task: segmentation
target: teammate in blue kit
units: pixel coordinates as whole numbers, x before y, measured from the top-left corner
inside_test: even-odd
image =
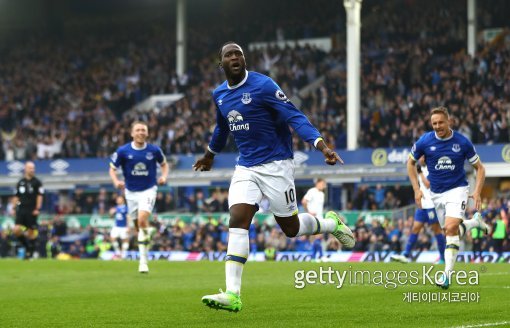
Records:
[[[242,270],[249,253],[249,242],[248,231],[251,220],[257,210],[257,205],[264,195],[269,200],[270,209],[283,232],[289,237],[318,234],[327,232],[331,233],[344,245],[350,248],[354,247],[354,239],[351,231],[334,212],[328,212],[323,220],[306,213],[298,214],[294,181],[294,167],[291,134],[289,126],[304,140],[312,144],[323,153],[326,163],[330,165],[343,162],[336,152],[327,147],[316,128],[312,126],[304,114],[295,107],[280,88],[271,78],[256,72],[246,70],[246,63],[242,48],[234,42],[226,42],[219,51],[220,65],[226,75],[226,81],[213,91],[213,100],[217,109],[217,124],[205,155],[194,163],[194,169],[200,171],[210,171],[214,157],[225,145],[228,135],[232,133],[240,154],[231,183],[229,191],[229,206],[230,210],[229,235],[226,262],[226,292],[204,296],[201,301],[211,308],[239,311],[242,306],[240,295]]]
[[[418,162],[417,171],[420,188],[423,194],[421,201],[421,208],[416,208],[411,234],[406,244],[406,247],[402,255],[392,255],[390,259],[404,263],[410,262],[411,251],[418,238],[418,234],[427,222],[435,235],[440,256],[439,264],[444,264],[445,237],[442,231],[432,199],[430,191],[430,183],[427,177],[429,175],[428,170],[425,164],[425,159],[423,155]]]
[[[126,204],[123,196],[119,195],[116,198],[116,206],[110,209],[110,216],[115,219],[115,223],[110,233],[111,240],[114,248],[116,258],[125,258],[127,251],[129,247],[129,223],[128,208]],[[120,239],[120,248],[119,244],[118,239]]]
[[[446,290],[449,286],[460,243],[460,236],[464,235],[466,230],[478,227],[488,233],[489,227],[482,219],[479,213],[475,213],[472,220],[465,220],[464,217],[467,204],[469,188],[464,167],[465,159],[476,169],[476,181],[473,193],[469,197],[473,199],[475,208],[478,212],[481,207],[481,192],[485,178],[485,169],[471,142],[465,137],[459,133],[450,129],[448,110],[442,106],[431,110],[431,123],[434,131],[424,134],[413,146],[407,164],[407,171],[414,190],[416,204],[422,209],[422,199],[424,195],[419,185],[417,171],[415,167],[416,161],[424,155],[427,168],[429,172],[428,179],[430,181],[431,197],[439,217],[440,224],[444,228],[446,237],[445,266],[443,281],[439,285]]]
[[[115,187],[121,190],[125,188],[125,195],[130,216],[135,219],[135,226],[138,230],[138,243],[140,256],[139,273],[148,273],[147,245],[149,244],[150,236],[148,229],[149,219],[155,203],[157,188],[157,184],[163,185],[166,184],[168,173],[168,167],[165,156],[160,148],[146,142],[148,135],[148,126],[145,122],[135,121],[131,126],[131,130],[132,142],[126,144],[118,148],[117,150],[111,157],[109,174]],[[125,181],[118,180],[116,169],[121,168]],[[157,180],[157,166],[158,162],[161,168],[161,176]]]

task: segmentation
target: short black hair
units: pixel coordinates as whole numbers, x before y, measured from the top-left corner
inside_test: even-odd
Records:
[[[222,51],[225,46],[230,44],[234,44],[239,45],[236,42],[232,41],[228,41],[224,43],[220,48],[218,53],[218,57],[221,62],[222,56]]]

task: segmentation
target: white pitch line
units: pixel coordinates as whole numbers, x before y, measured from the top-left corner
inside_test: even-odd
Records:
[[[502,322],[488,323],[483,324],[467,325],[452,327],[455,328],[467,328],[484,327],[499,326],[503,325],[510,324],[510,321],[506,321]]]

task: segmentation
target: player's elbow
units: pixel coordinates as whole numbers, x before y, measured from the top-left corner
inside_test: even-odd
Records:
[[[485,173],[486,171],[484,166],[480,161],[474,165],[475,170],[476,168],[477,174],[485,176]]]

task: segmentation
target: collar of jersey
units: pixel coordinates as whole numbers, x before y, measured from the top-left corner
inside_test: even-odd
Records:
[[[233,86],[230,86],[227,80],[227,85],[228,89],[235,89],[243,85],[246,81],[248,77],[249,72],[246,69],[245,72],[245,76],[243,80],[237,84]]]
[[[435,138],[438,140],[442,141],[446,141],[452,138],[454,134],[454,131],[450,129],[450,130],[452,133],[450,137],[446,138],[442,139],[444,138],[439,138],[436,133],[437,132],[434,132]]]
[[[131,147],[136,150],[142,150],[146,148],[147,148],[147,143],[144,143],[144,146],[140,148],[136,147],[134,143],[135,142],[131,142]]]

